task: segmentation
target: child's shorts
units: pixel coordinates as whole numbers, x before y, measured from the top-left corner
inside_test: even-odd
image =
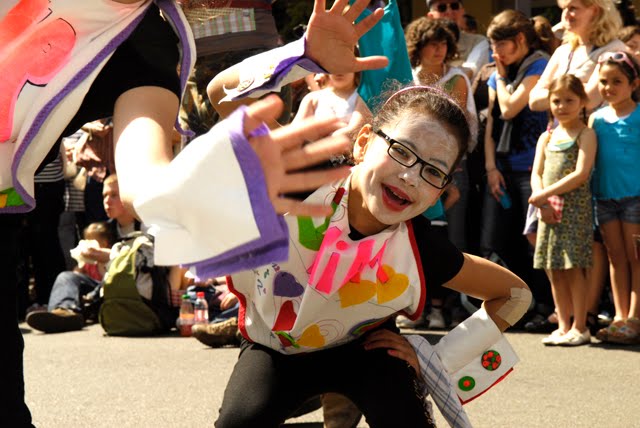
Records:
[[[601,225],[614,220],[619,220],[626,223],[640,224],[640,197],[626,197],[619,199],[598,199],[597,202],[596,209],[598,224]]]

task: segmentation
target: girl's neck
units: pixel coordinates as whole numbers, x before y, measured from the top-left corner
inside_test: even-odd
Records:
[[[588,50],[591,46],[591,42],[589,36],[589,34],[577,34],[576,32],[576,34],[578,45],[577,47],[583,46]]]
[[[618,117],[625,116],[633,112],[637,106],[636,102],[632,99],[627,99],[615,104],[610,104],[610,106],[614,111]]]
[[[446,68],[444,63],[439,63],[441,64],[423,65],[422,68],[421,72],[431,74],[437,77],[438,79],[442,77],[445,73]]]
[[[340,88],[330,87],[329,89],[336,95],[341,98],[348,98],[356,89],[355,85],[350,87]]]
[[[577,132],[588,126],[578,117],[572,119],[565,121],[559,122],[558,128],[564,130],[567,134],[571,134]]]

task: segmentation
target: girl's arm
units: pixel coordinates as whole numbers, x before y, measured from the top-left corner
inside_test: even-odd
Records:
[[[567,49],[566,49],[561,46],[553,54],[538,81],[529,94],[529,106],[532,111],[545,111],[549,109],[548,93],[548,89],[552,80],[555,78],[558,68],[560,55],[568,55]]]
[[[545,150],[546,144],[549,138],[549,131],[545,131],[540,136],[537,143],[535,156],[533,166],[532,165],[531,182],[532,194],[535,194],[543,189],[542,178],[543,173],[544,169],[545,155]],[[538,206],[529,200],[532,205]]]
[[[530,303],[531,297],[528,287],[521,279],[508,270],[483,258],[465,253],[463,266],[456,276],[445,285],[447,287],[470,296],[483,300],[483,306],[498,328],[502,331],[514,324],[524,315]],[[527,290],[521,293],[519,290]],[[520,297],[522,293],[524,300]]]
[[[488,190],[497,201],[503,193],[505,185],[504,179],[501,173],[497,168],[495,154],[495,142],[492,137],[493,119],[492,113],[494,105],[496,101],[496,91],[489,87],[487,123],[486,124],[484,140],[485,164],[485,169],[487,177]]]
[[[588,101],[586,107],[589,111],[593,110],[599,106],[602,102],[602,97],[600,93],[598,88],[599,78],[599,72],[600,66],[597,64],[589,79],[584,85],[585,91],[586,92]]]
[[[465,111],[467,110],[467,100],[469,88],[468,89],[467,81],[464,77],[458,76],[452,91],[452,97],[457,101],[461,108]]]
[[[311,92],[304,96],[301,102],[298,110],[292,122],[293,123],[299,122],[304,119],[314,116],[317,103],[316,102],[316,98],[317,92]]]
[[[537,193],[534,191],[531,198],[536,197],[536,202],[541,201],[546,201],[550,195],[560,195],[572,191],[584,183],[589,179],[594,162],[597,146],[597,142],[595,132],[589,128],[585,128],[580,135],[579,140],[579,153],[575,170],[561,179]],[[532,189],[533,187],[533,177],[532,179]]]
[[[506,81],[497,78],[497,97],[502,115],[505,120],[509,120],[512,119],[520,113],[527,105],[529,101],[529,97],[530,93],[541,77],[538,75],[531,75],[523,79],[521,83],[511,95],[508,91]]]

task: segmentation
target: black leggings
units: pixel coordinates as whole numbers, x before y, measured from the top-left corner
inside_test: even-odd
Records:
[[[425,408],[424,400],[417,389],[415,371],[404,361],[387,354],[386,350],[365,350],[360,339],[348,344],[320,351],[295,355],[286,355],[257,344],[244,344],[226,388],[220,414],[214,426],[223,428],[240,427],[278,427],[308,399],[322,393],[333,392],[340,393],[351,399],[367,418],[367,422],[372,428],[385,427],[434,427]]]

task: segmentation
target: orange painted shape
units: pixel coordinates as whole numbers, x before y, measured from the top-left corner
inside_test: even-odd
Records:
[[[403,274],[396,273],[392,267],[387,265],[383,265],[383,269],[388,277],[387,283],[383,283],[379,281],[376,282],[377,294],[377,300],[379,304],[382,304],[388,302],[397,298],[405,292],[409,285],[408,277]]]

